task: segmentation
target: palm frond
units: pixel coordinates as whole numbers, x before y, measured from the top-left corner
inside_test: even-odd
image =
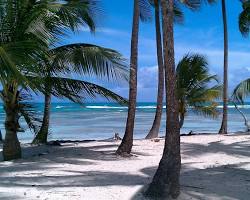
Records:
[[[113,101],[117,102],[121,104],[127,104],[127,100],[126,99],[103,87],[96,84],[85,81],[79,80],[63,77],[44,77],[46,78],[28,76],[27,77],[30,81],[34,81],[34,84],[39,84],[40,86],[39,91],[45,94],[49,92],[51,94],[56,97],[61,98],[66,98],[74,102],[78,103],[82,103],[84,100],[89,99],[94,99],[99,97],[104,98],[109,101]],[[47,91],[48,85],[50,86],[51,90],[52,91]]]
[[[201,0],[179,0],[174,2],[179,3],[180,3],[186,7],[190,9],[195,10],[199,9],[201,5]]]
[[[240,13],[238,21],[239,29],[242,35],[246,37],[249,35],[250,27],[250,1],[248,0],[243,2],[242,1],[242,5],[243,11]]]
[[[54,20],[58,23],[54,24],[56,25],[58,29],[60,24],[64,26],[64,27],[68,27],[73,31],[74,31],[78,30],[80,26],[85,26],[89,27],[91,31],[95,31],[96,27],[96,25],[97,15],[102,12],[101,11],[98,0],[67,0],[59,1],[51,0],[48,5],[48,9],[53,13],[55,13],[55,16],[53,16],[52,21],[54,17]]]
[[[177,23],[181,24],[184,20],[184,15],[183,11],[182,11],[180,6],[177,0],[176,2],[175,0],[174,5],[174,19],[175,23]],[[157,0],[157,4],[156,6],[155,4],[155,0],[148,0],[150,5],[155,8],[157,6],[159,7],[159,1]]]
[[[174,22],[179,24],[183,23],[184,19],[184,14],[180,6],[175,2],[174,5]]]
[[[233,91],[232,95],[232,99],[235,101],[243,104],[244,103],[244,99],[250,95],[250,79],[247,79],[243,81],[238,84]]]
[[[42,123],[42,119],[41,118],[37,113],[37,109],[34,104],[30,103],[30,99],[31,101],[32,99],[31,95],[23,93],[21,93],[19,101],[19,111],[20,115],[24,117],[24,119],[26,122],[30,130],[35,134],[37,134],[40,129]]]
[[[207,105],[203,106],[205,105],[197,106],[193,107],[193,112],[195,112],[196,113],[204,116],[207,117],[217,118],[219,115],[220,114],[218,109],[217,108],[218,104],[216,103],[212,103],[211,105]]]
[[[121,104],[127,104],[127,100],[124,98],[105,88],[95,84],[88,82],[84,81],[65,78],[51,77],[52,85],[51,83],[52,88],[52,92],[51,92],[54,96],[61,97],[65,97],[75,102],[82,102],[82,99],[84,99],[102,97],[109,101],[113,101],[117,102]]]
[[[152,18],[151,3],[149,0],[138,0],[139,2],[140,15],[140,19],[145,22],[146,21],[150,21]]]
[[[215,100],[221,97],[221,85],[218,84],[218,79],[216,75],[210,75],[208,68],[208,63],[205,57],[201,55],[197,54],[186,54],[183,58],[178,64],[176,69],[177,73],[177,91],[179,102],[181,102],[182,106],[188,106],[193,107],[194,111],[205,116],[210,116],[214,117],[217,116],[218,111],[216,106],[217,104]],[[186,108],[182,108],[182,110],[186,110]],[[212,83],[216,83],[213,85]]]
[[[195,11],[199,10],[203,4],[213,4],[217,2],[217,0],[175,0],[175,3],[179,5],[181,5],[187,7],[187,8],[192,10]]]
[[[126,61],[121,54],[114,50],[94,45],[82,43],[76,44],[70,44],[55,48],[50,51],[52,56],[54,57],[53,61],[51,65],[52,66],[51,70],[55,72],[71,71],[82,74],[86,76],[87,75],[95,76],[99,78],[104,78],[109,80],[113,79],[114,80],[128,80],[128,69]]]

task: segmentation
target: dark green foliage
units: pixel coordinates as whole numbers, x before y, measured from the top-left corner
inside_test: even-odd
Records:
[[[250,27],[250,1],[248,0],[241,0],[242,4],[242,11],[239,16],[239,29],[243,36],[247,37],[249,35]]]
[[[232,96],[232,99],[235,101],[243,104],[244,103],[244,99],[250,95],[250,79],[247,79],[241,82],[234,88]]]
[[[177,75],[177,90],[179,106],[179,110],[180,116],[185,116],[187,111],[188,107],[192,107],[194,111],[205,116],[217,117],[219,113],[217,109],[217,105],[216,100],[220,97],[221,93],[221,87],[218,83],[217,76],[209,74],[208,64],[206,58],[201,55],[197,54],[192,55],[188,55],[184,56],[182,60],[178,63],[176,71]],[[212,83],[215,82],[215,84]]]

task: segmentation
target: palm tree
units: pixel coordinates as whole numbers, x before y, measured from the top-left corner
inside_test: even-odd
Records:
[[[82,75],[95,76],[100,79],[106,78],[109,80],[116,80],[127,79],[127,69],[124,60],[120,54],[113,50],[94,45],[81,43],[82,44],[70,44],[55,48],[50,50],[47,62],[42,63],[46,66],[41,66],[41,70],[46,69],[43,74],[45,83],[44,85],[45,95],[44,114],[41,128],[34,139],[33,143],[47,143],[49,129],[50,107],[52,94],[54,94],[58,97],[65,97],[74,102],[79,103],[88,96],[93,97],[97,95],[104,97],[109,100],[114,100],[120,103],[126,103],[125,99],[106,89],[98,85],[84,81],[77,80],[63,77],[72,71]],[[84,96],[78,94],[85,92]]]
[[[19,117],[18,114],[20,106],[18,102],[20,97],[19,87],[27,88],[34,88],[33,84],[28,81],[24,75],[25,73],[32,72],[34,63],[36,63],[36,59],[40,57],[41,53],[43,53],[47,46],[46,41],[40,39],[46,36],[47,31],[38,28],[38,24],[41,24],[41,20],[47,18],[43,8],[38,5],[35,9],[28,1],[21,0],[19,1],[0,1],[0,69],[0,78],[2,89],[0,96],[3,102],[4,108],[6,114],[5,125],[6,133],[3,148],[3,155],[5,160],[9,160],[21,157],[21,148],[17,136],[17,131],[19,126],[18,121]]]
[[[164,71],[162,53],[162,40],[161,36],[160,19],[159,20],[160,15],[159,10],[160,6],[158,0],[153,0],[155,1],[150,0],[150,3],[153,4],[155,12],[155,22],[157,51],[158,71],[158,88],[157,103],[156,112],[152,127],[146,137],[146,139],[150,139],[158,137],[159,130],[161,122],[161,119],[163,107],[164,82]],[[183,14],[179,7],[180,3],[189,8],[193,10],[195,10],[200,7],[200,3],[196,1],[188,1],[180,2],[176,0],[174,3],[174,12],[175,16],[174,17],[174,21],[179,23],[183,21]],[[208,3],[212,3],[215,1],[208,1]]]
[[[246,117],[243,112],[239,109],[236,103],[239,103],[244,104],[244,97],[248,96],[249,95],[248,90],[249,92],[249,79],[247,79],[238,84],[235,88],[231,99],[232,103],[235,105],[236,110],[241,114],[244,119],[245,125],[248,132],[250,130],[250,126]],[[240,0],[242,4],[242,9],[243,9],[239,16],[239,20],[238,25],[239,23],[239,29],[241,33],[244,37],[248,37],[249,36],[250,28],[250,1],[248,0]]]
[[[181,165],[180,148],[180,132],[178,112],[178,104],[176,90],[176,75],[175,70],[174,47],[173,27],[174,19],[174,1],[172,0],[161,1],[163,21],[163,42],[164,62],[165,70],[166,88],[167,108],[172,108],[167,110],[167,127],[166,125],[167,132],[165,141],[165,145],[161,161],[152,181],[147,190],[146,195],[151,196],[155,198],[160,197],[166,197],[170,196],[176,199],[180,192],[179,178]]]
[[[47,90],[43,87],[44,77],[40,78],[41,68],[37,67],[44,61],[44,56],[48,56],[49,45],[53,46],[64,33],[66,28],[73,30],[77,29],[82,23],[86,24],[90,27],[94,28],[94,24],[91,18],[91,10],[88,6],[95,5],[95,1],[52,1],[15,0],[0,2],[0,78],[2,89],[0,96],[3,102],[6,115],[5,125],[6,133],[3,148],[3,156],[5,160],[17,159],[21,157],[21,148],[17,137],[17,133],[19,125],[18,120],[20,116],[20,112],[23,107],[20,101],[23,90],[28,91],[42,92],[47,95]],[[79,87],[71,81],[66,81],[62,86],[72,90],[75,85],[79,93],[82,87],[91,95],[99,93],[105,96],[95,85],[84,82],[82,83],[78,82]],[[51,94],[55,96],[60,93],[55,90]],[[61,90],[66,97],[68,96],[65,90]]]
[[[196,112],[205,116],[213,117],[217,117],[219,113],[217,109],[217,104],[215,99],[219,98],[221,91],[221,86],[217,84],[213,85],[212,84],[213,81],[218,82],[216,75],[209,75],[208,64],[206,58],[201,55],[197,54],[192,55],[186,54],[178,64],[176,69],[177,77],[177,94],[178,96],[179,108],[180,128],[182,128],[187,110],[188,107],[192,107],[192,110]]]
[[[234,105],[236,109],[242,116],[244,120],[244,123],[246,127],[246,131],[250,131],[250,125],[247,118],[243,112],[238,108],[237,104],[241,104],[244,105],[244,99],[250,96],[250,80],[249,78],[239,83],[234,89],[232,94],[231,101]]]
[[[219,134],[227,134],[228,128],[227,130],[228,116],[228,107],[227,109],[228,101],[228,33],[227,26],[226,5],[225,0],[222,0],[222,9],[223,21],[224,39],[224,59],[223,84],[223,115],[221,127],[219,131]]]
[[[138,57],[138,42],[139,26],[139,22],[140,18],[143,20],[147,20],[149,15],[149,5],[148,1],[144,0],[134,0],[133,24],[132,27],[131,45],[130,64],[130,70],[129,91],[129,96],[128,113],[125,131],[125,133],[121,143],[118,148],[116,152],[116,154],[121,155],[126,154],[130,154],[132,149],[133,143],[133,139],[134,125],[136,108],[137,90],[137,79]]]
[[[158,71],[158,86],[157,103],[156,112],[153,124],[149,132],[146,137],[146,139],[150,139],[158,137],[159,129],[160,129],[161,119],[163,107],[164,84],[164,68],[163,64],[162,45],[161,27],[160,24],[160,6],[158,0],[154,0],[155,20],[156,40],[157,51]]]
[[[155,198],[167,198],[170,196],[173,198],[177,198],[180,193],[180,185],[179,180],[181,164],[180,147],[180,134],[178,102],[178,98],[176,90],[177,85],[176,76],[175,66],[174,51],[174,36],[173,32],[174,16],[174,0],[161,0],[162,13],[163,23],[163,41],[164,63],[165,74],[166,92],[166,102],[167,108],[172,108],[167,110],[165,143],[162,157],[157,170],[145,194],[147,196]],[[201,1],[184,1],[199,8]],[[209,4],[213,2],[213,0],[208,0]]]
[[[132,30],[131,45],[131,49],[130,66],[130,70],[129,91],[129,98],[128,113],[126,127],[124,136],[121,143],[116,152],[119,156],[125,153],[130,154],[133,144],[133,138],[134,124],[136,107],[137,87],[137,78],[138,56],[138,45],[139,23],[140,10],[139,5],[139,0],[134,0],[134,4],[133,25]]]

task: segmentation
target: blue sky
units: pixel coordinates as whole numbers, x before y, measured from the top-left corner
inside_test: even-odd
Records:
[[[217,74],[221,77],[223,69],[223,36],[221,8],[220,0],[218,3],[211,6],[205,4],[199,12],[192,12],[184,8],[185,20],[182,25],[175,25],[175,43],[176,63],[185,53],[199,53],[205,55],[208,59],[211,73]],[[84,28],[77,34],[73,35],[64,42],[82,42],[95,44],[114,49],[120,51],[128,60],[130,51],[130,40],[132,20],[133,0],[102,0],[102,11],[98,20],[98,28],[96,34],[90,34],[89,30]],[[250,38],[243,38],[238,30],[238,16],[241,10],[241,5],[239,0],[232,0],[227,2],[229,38],[229,85],[230,91],[240,81],[250,76]],[[157,66],[155,42],[155,33],[153,19],[152,22],[140,23],[139,48],[138,95],[138,101],[155,101],[156,97],[157,77]],[[128,92],[128,84],[116,85],[104,84],[113,90],[126,97]]]

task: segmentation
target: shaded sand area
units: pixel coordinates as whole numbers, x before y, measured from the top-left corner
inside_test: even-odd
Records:
[[[13,162],[0,162],[0,199],[6,200],[27,199],[32,199],[83,200],[126,200],[130,199],[135,200],[145,199],[140,192],[150,182],[159,162],[165,140],[161,139],[158,143],[148,140],[135,140],[133,151],[134,156],[129,158],[120,158],[113,154],[120,142],[99,141],[80,143],[65,143],[60,146],[47,146],[31,147],[26,145],[24,148],[24,158]],[[182,193],[179,199],[190,199],[231,200],[235,199],[246,200],[250,200],[250,135],[227,136],[213,135],[197,135],[191,136],[181,137],[182,159],[182,166],[181,177]]]

